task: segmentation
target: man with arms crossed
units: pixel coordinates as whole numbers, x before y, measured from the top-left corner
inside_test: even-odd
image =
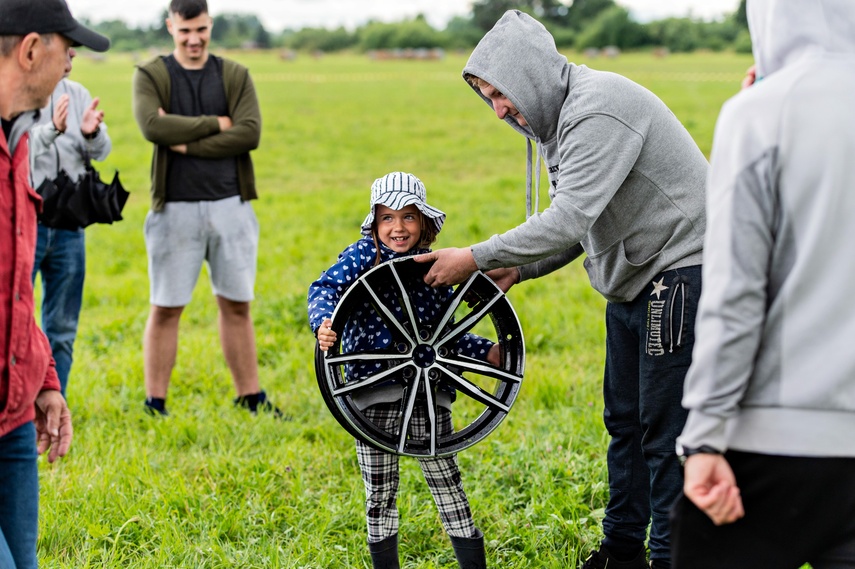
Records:
[[[257,356],[249,302],[253,299],[258,243],[258,223],[249,201],[257,198],[250,152],[258,146],[261,132],[261,115],[253,83],[246,68],[234,62],[208,53],[212,22],[205,0],[172,0],[166,25],[174,40],[174,52],[139,66],[133,79],[133,110],[144,137],[154,143],[152,166],[152,206],[144,224],[151,285],[151,308],[144,335],[144,360],[147,412],[166,415],[165,399],[177,351],[179,319],[193,292],[203,261],[208,263],[212,287],[218,303],[221,344],[237,391],[236,405],[254,413],[259,409],[281,415],[259,386]]]

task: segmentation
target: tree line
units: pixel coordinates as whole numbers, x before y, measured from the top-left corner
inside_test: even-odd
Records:
[[[454,17],[443,30],[432,27],[423,15],[393,23],[370,21],[354,30],[321,28],[286,29],[278,33],[267,31],[255,15],[229,13],[213,16],[212,42],[223,48],[284,48],[313,52],[360,51],[433,48],[452,50],[471,49],[507,9],[520,9],[540,19],[553,35],[559,48],[582,50],[612,46],[622,50],[664,48],[674,52],[689,52],[701,49],[718,51],[732,49],[738,52],[750,52],[751,46],[745,13],[745,0],[741,0],[737,10],[723,19],[708,21],[689,17],[669,18],[645,23],[635,21],[627,10],[611,0],[477,0],[467,17]],[[120,19],[88,24],[112,39],[114,50],[124,51],[172,46],[164,21],[168,14],[164,11],[159,22],[147,27],[130,27]]]

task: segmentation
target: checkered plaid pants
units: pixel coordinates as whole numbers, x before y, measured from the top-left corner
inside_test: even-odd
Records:
[[[399,456],[378,450],[357,440],[357,455],[366,491],[366,512],[369,543],[375,543],[398,533],[399,519],[396,500],[399,483]],[[443,457],[419,458],[418,460],[426,481],[437,506],[441,520],[446,532],[452,537],[471,538],[476,532],[468,500],[464,490],[455,455]],[[366,418],[387,432],[397,432],[399,427],[399,403],[373,405],[364,411]],[[427,429],[426,412],[421,405],[414,410],[410,425],[410,436],[425,438]],[[438,434],[443,435],[452,431],[451,413],[448,409],[437,408]]]

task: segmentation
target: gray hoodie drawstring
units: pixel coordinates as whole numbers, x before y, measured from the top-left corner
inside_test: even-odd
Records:
[[[531,191],[532,183],[532,145],[531,140],[526,136],[527,146],[526,175],[526,220],[532,215],[532,189]]]
[[[538,138],[537,145],[537,156],[535,166],[535,212],[539,212],[539,192],[541,177],[541,169],[542,171],[541,163],[542,157],[541,150],[541,146]]]
[[[530,138],[526,137],[527,145],[526,178],[526,220],[539,211],[539,190],[541,175],[541,161],[540,146],[538,143],[538,149],[535,168],[535,181],[534,204],[534,209],[532,209],[532,142]]]

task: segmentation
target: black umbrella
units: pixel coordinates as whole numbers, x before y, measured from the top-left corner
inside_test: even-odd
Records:
[[[116,172],[110,185],[103,182],[87,156],[86,161],[86,171],[73,183],[64,171],[60,171],[56,179],[44,181],[37,190],[45,202],[40,219],[45,226],[65,229],[75,229],[88,226],[94,223],[110,224],[123,219],[121,213],[130,195],[123,187]]]
[[[79,219],[68,210],[69,199],[75,194],[77,185],[70,179],[64,170],[60,170],[55,180],[45,179],[36,191],[43,198],[43,207],[39,219],[45,226],[57,228],[73,230],[81,227]]]

